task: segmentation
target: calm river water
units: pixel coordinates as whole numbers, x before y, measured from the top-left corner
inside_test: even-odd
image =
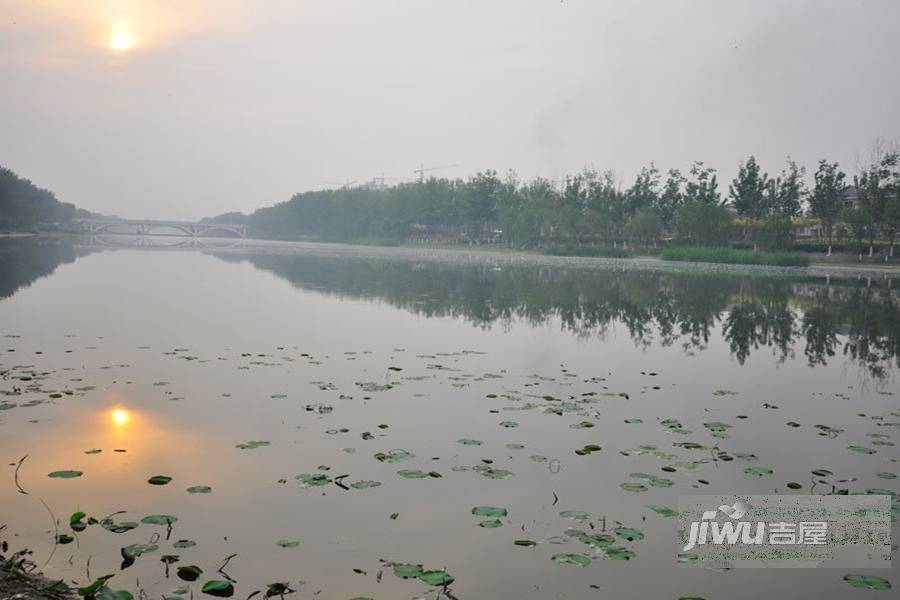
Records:
[[[239,599],[276,582],[288,583],[297,598],[435,598],[440,588],[394,575],[394,564],[411,563],[450,574],[455,598],[865,598],[891,595],[848,586],[840,569],[703,570],[678,566],[677,520],[649,507],[677,507],[679,494],[810,493],[813,469],[829,469],[837,489],[898,491],[900,418],[900,280],[800,276],[732,270],[661,271],[604,261],[299,245],[113,249],[83,240],[0,240],[0,456],[7,468],[0,490],[0,536],[14,550],[28,547],[46,575],[82,585],[110,573],[109,587],[175,598],[198,594],[204,581],[231,577]],[[613,555],[583,543],[569,529],[611,534],[621,526],[639,529],[644,539],[615,539]],[[632,473],[668,478],[672,485],[642,486]],[[193,565],[204,571],[193,584],[178,577],[178,568]],[[590,557],[587,567],[552,560],[567,553]],[[864,571],[900,583],[896,568]],[[478,516],[473,507],[502,507],[508,514]],[[747,476],[746,467],[772,468],[769,476]],[[70,515],[78,511],[86,527],[70,528]],[[704,422],[730,425],[721,436]],[[54,544],[60,534],[72,535],[71,543]],[[812,493],[830,493],[831,485],[819,484]],[[592,443],[602,450],[575,454]],[[164,556],[179,556],[167,569]]]

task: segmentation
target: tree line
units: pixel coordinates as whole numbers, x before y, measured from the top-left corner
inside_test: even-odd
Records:
[[[10,230],[14,231],[33,230],[43,226],[69,224],[75,216],[78,210],[73,204],[59,201],[51,191],[38,187],[29,180],[20,177],[7,168],[0,167],[0,230]]]
[[[653,164],[640,170],[630,186],[623,188],[614,172],[589,169],[558,182],[543,178],[521,181],[513,171],[501,177],[491,169],[465,179],[431,178],[380,189],[354,188],[303,192],[283,203],[257,210],[246,219],[254,236],[282,238],[314,238],[339,241],[392,240],[422,240],[478,243],[496,240],[521,249],[559,245],[618,245],[624,243],[650,247],[667,238],[691,245],[720,246],[735,242],[779,248],[792,244],[798,222],[811,217],[821,223],[822,235],[831,244],[835,235],[862,241],[888,240],[892,249],[900,221],[900,153],[884,151],[850,179],[837,162],[820,161],[808,184],[805,168],[790,159],[776,176],[765,173],[753,155],[745,160],[724,192],[720,189],[717,170],[697,161],[685,173],[675,168],[663,173]],[[233,222],[237,214],[223,215]]]

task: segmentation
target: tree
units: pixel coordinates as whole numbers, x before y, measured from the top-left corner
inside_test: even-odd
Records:
[[[678,169],[670,169],[667,174],[667,178],[662,192],[657,199],[656,209],[665,230],[671,231],[674,225],[676,211],[682,206],[684,198],[682,187],[686,180]]]
[[[718,186],[716,170],[708,167],[704,167],[704,163],[700,161],[695,161],[689,172],[691,176],[685,187],[685,203],[693,203],[697,202],[701,203],[718,205],[720,202],[720,195],[718,191]]]
[[[731,213],[725,208],[717,204],[695,201],[683,205],[676,213],[676,228],[679,239],[687,243],[700,246],[721,246],[727,243],[731,233],[732,219]]]
[[[761,172],[755,157],[751,155],[746,161],[740,164],[738,173],[729,188],[729,197],[738,215],[746,218],[755,220],[763,218],[767,213],[767,207],[765,203],[765,194],[768,183],[768,175]]]
[[[894,247],[897,234],[900,229],[900,194],[894,192],[887,204],[884,211],[883,220],[886,236],[889,241],[889,252],[888,257],[894,258]]]
[[[857,242],[858,250],[861,255],[862,252],[862,243],[869,233],[872,227],[871,215],[867,210],[857,207],[847,207],[841,213],[841,220],[849,227],[851,235]]]
[[[635,181],[631,188],[626,191],[626,209],[629,216],[633,216],[644,208],[654,206],[658,203],[659,194],[660,172],[652,162],[649,167],[643,167],[637,176]]]
[[[786,217],[790,219],[799,215],[802,209],[802,203],[806,195],[804,179],[805,175],[805,168],[799,166],[796,162],[789,158],[786,167],[776,179],[774,186],[775,192],[769,204],[770,213]]]
[[[819,161],[819,166],[814,176],[815,186],[809,198],[811,213],[820,219],[828,239],[828,253],[830,257],[835,222],[845,205],[846,175],[840,170],[837,162],[830,163],[823,159]]]
[[[661,220],[654,209],[650,207],[644,207],[637,212],[626,224],[624,230],[625,237],[634,244],[645,246],[655,245],[661,236],[662,230]]]

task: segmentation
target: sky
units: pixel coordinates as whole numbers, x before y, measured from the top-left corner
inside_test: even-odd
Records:
[[[851,173],[879,139],[900,140],[900,84],[896,61],[900,53],[900,1],[887,0],[45,0],[0,0],[0,164],[88,210],[124,217],[190,220],[234,210],[246,212],[289,199],[294,193],[385,177],[388,184],[417,178],[413,170],[423,165],[435,176],[466,177],[486,169],[557,179],[587,167],[615,170],[625,188],[643,165],[686,170],[695,159],[718,169],[723,193],[741,161],[752,153],[771,174],[781,170],[788,155],[812,171],[819,159],[837,160]]]

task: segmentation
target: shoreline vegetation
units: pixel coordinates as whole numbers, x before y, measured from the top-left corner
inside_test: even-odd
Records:
[[[205,223],[243,224],[253,239],[387,246],[429,246],[526,252],[555,256],[616,258],[651,257],[674,261],[801,267],[816,263],[900,268],[900,253],[895,254],[895,240],[900,228],[900,145],[880,144],[851,180],[837,163],[820,160],[809,187],[805,168],[788,159],[778,175],[769,176],[752,155],[742,162],[726,193],[720,192],[717,171],[697,160],[686,173],[671,168],[664,174],[652,163],[640,171],[631,185],[625,189],[614,172],[589,169],[554,182],[540,177],[524,182],[513,171],[502,177],[490,169],[465,179],[429,178],[387,186],[374,180],[366,185],[297,193],[288,201],[247,213],[230,212],[201,220]],[[98,216],[56,199],[55,195],[0,167],[0,231],[76,233],[79,219]]]

